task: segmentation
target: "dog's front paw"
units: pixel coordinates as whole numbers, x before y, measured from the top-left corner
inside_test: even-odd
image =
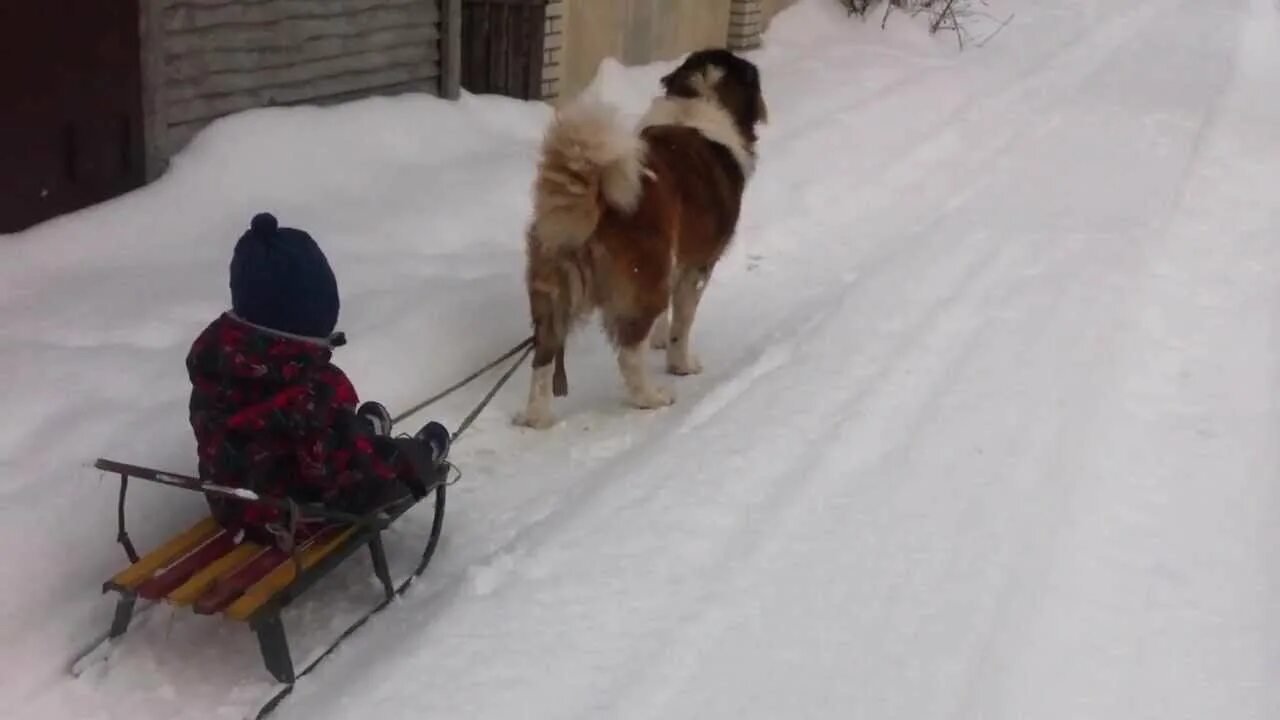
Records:
[[[669,339],[667,333],[658,333],[656,332],[650,336],[650,348],[657,350],[665,350],[669,344]]]
[[[641,393],[633,393],[630,398],[630,401],[633,406],[640,409],[655,409],[672,405],[675,401],[675,396],[673,391],[668,388],[656,387],[658,388],[650,388],[647,392]]]
[[[682,376],[695,375],[701,373],[703,369],[701,362],[694,355],[687,355],[682,358],[669,359],[667,367],[668,372],[673,375]]]
[[[516,414],[512,421],[514,425],[540,430],[545,430],[555,425],[556,421],[554,416],[550,414],[525,411]]]

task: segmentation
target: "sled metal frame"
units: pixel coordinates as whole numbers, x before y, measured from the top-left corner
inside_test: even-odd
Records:
[[[256,634],[266,668],[278,682],[292,685],[297,678],[281,615],[283,610],[309,588],[362,548],[369,547],[374,572],[384,590],[386,604],[394,599],[397,591],[391,579],[381,532],[418,503],[412,497],[362,516],[333,510],[321,506],[263,497],[238,489],[202,482],[192,477],[99,458],[94,465],[95,469],[120,476],[120,488],[117,509],[117,542],[123,547],[132,567],[140,558],[126,530],[125,509],[129,482],[131,478],[249,503],[261,504],[286,511],[292,524],[300,519],[320,518],[346,526],[351,532],[309,567],[303,565],[295,551],[293,556],[294,570],[292,579],[243,619]],[[417,567],[415,577],[424,571],[436,550],[442,531],[449,466],[443,465],[427,493],[435,492],[435,506],[430,535]],[[115,640],[127,632],[139,597],[136,588],[109,581],[103,585],[103,592],[117,592],[119,596],[107,640]]]

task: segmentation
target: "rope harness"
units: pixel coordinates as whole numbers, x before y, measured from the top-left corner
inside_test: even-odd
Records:
[[[392,426],[396,425],[421,411],[458,391],[513,356],[520,354],[519,358],[499,380],[497,384],[486,394],[482,400],[466,417],[451,437],[455,442],[488,405],[532,350],[534,340],[531,336],[481,368],[468,376],[392,418]]]

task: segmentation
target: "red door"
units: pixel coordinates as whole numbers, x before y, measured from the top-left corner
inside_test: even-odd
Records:
[[[138,0],[0,0],[0,233],[17,231],[43,220],[102,201],[141,185],[145,179],[142,117]]]

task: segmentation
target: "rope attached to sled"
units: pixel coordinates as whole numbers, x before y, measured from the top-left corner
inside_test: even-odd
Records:
[[[393,427],[426,408],[451,395],[474,381],[503,362],[521,352],[525,351],[521,358],[512,366],[517,368],[532,349],[534,338],[531,336],[470,375],[392,418]],[[511,372],[507,373],[477,409],[481,412],[496,393],[509,379]],[[478,416],[479,411],[474,411],[455,434],[454,439],[474,420],[473,416]]]
[[[524,351],[517,360],[508,369],[499,380],[483,398],[479,404],[467,415],[452,435],[451,442],[456,442],[465,431],[469,428],[507,382],[523,363],[524,359],[532,352],[533,347],[531,338],[522,343],[525,345]],[[515,352],[510,353],[499,360],[505,359]],[[516,351],[521,347],[517,346]]]

